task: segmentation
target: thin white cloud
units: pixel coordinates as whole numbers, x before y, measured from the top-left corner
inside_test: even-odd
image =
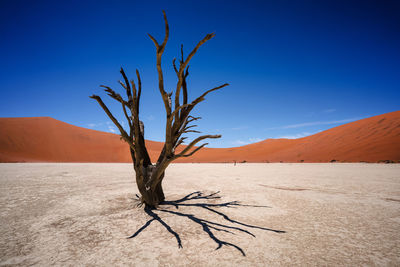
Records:
[[[109,125],[108,128],[110,132],[115,133],[116,133],[116,131],[115,127]]]
[[[101,126],[105,123],[91,123],[87,124],[87,126],[92,128]]]
[[[233,141],[232,144],[235,145],[240,146],[249,144],[259,142],[263,140],[264,139],[258,138],[249,138],[246,140],[239,140],[241,139]]]
[[[321,121],[311,122],[296,124],[282,126],[276,127],[268,128],[265,130],[284,129],[288,129],[305,127],[309,126],[324,125],[338,124],[350,122],[358,120],[363,118],[357,117],[359,118],[352,118],[340,120],[332,121]]]
[[[295,139],[304,137],[308,136],[313,134],[312,133],[306,132],[301,132],[303,133],[298,133],[293,135],[289,135],[279,136],[275,138],[278,139],[283,139],[281,138],[288,139]]]
[[[240,145],[238,146],[249,144],[249,142],[241,140],[236,140],[231,143],[234,145]]]
[[[260,138],[249,138],[249,141],[252,143],[254,143],[259,142],[264,140]]]
[[[331,113],[336,111],[336,109],[326,109],[322,111],[325,113]]]

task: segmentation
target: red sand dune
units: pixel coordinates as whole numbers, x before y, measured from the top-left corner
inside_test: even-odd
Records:
[[[244,146],[232,148],[204,148],[192,157],[181,159],[176,162],[231,162],[235,161],[260,162],[328,162],[332,160],[343,162],[376,162],[382,160],[400,161],[400,111],[393,112],[361,120],[339,126],[311,136],[297,139],[269,139],[256,143]],[[36,117],[32,118],[0,118],[0,162],[131,162],[128,147],[125,143],[120,140],[118,135],[74,126],[48,117]],[[163,142],[146,141],[151,158],[154,162],[162,148]]]

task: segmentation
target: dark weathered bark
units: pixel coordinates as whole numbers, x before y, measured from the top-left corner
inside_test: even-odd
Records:
[[[155,38],[149,34],[150,39],[153,41],[156,48],[156,65],[157,69],[159,90],[162,97],[166,113],[166,120],[165,143],[156,163],[153,165],[146,148],[144,136],[144,126],[142,122],[139,118],[139,108],[141,92],[142,88],[140,74],[136,69],[137,85],[134,80],[129,81],[122,67],[120,71],[124,81],[118,81],[126,91],[127,99],[125,99],[108,86],[102,86],[110,97],[121,103],[122,109],[129,126],[129,133],[125,131],[116,118],[115,118],[99,96],[93,95],[90,97],[96,100],[119,130],[121,135],[121,139],[128,143],[130,150],[134,168],[136,175],[136,181],[138,189],[141,195],[141,200],[147,207],[157,207],[160,202],[164,201],[165,197],[162,187],[162,182],[164,178],[166,169],[171,162],[181,157],[189,157],[208,144],[206,143],[196,147],[199,142],[208,138],[220,138],[220,135],[206,135],[198,137],[182,149],[180,153],[176,153],[176,149],[183,144],[186,137],[181,136],[186,133],[195,132],[199,132],[191,129],[197,125],[189,125],[194,121],[200,119],[200,117],[193,117],[189,115],[195,106],[204,100],[206,95],[211,92],[223,88],[229,84],[224,84],[211,89],[207,91],[199,97],[188,103],[187,78],[189,74],[189,63],[192,58],[200,47],[209,40],[214,37],[214,34],[207,34],[195,47],[185,59],[181,45],[181,57],[178,68],[174,59],[172,64],[178,79],[175,91],[174,106],[172,104],[172,96],[173,92],[169,93],[165,92],[161,60],[169,35],[169,26],[165,12],[163,12],[165,24],[165,36],[163,41],[160,45]],[[183,103],[180,105],[180,93],[181,89],[183,94]]]

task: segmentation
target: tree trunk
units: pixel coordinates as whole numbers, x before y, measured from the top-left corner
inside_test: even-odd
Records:
[[[153,191],[150,187],[146,187],[146,183],[150,178],[152,173],[151,170],[146,168],[143,172],[143,174],[137,171],[136,174],[136,180],[139,191],[141,195],[141,201],[149,208],[156,208],[159,204],[165,200],[165,198],[162,186],[162,180],[164,177],[164,173],[162,173],[160,182],[156,185],[155,189]]]
[[[165,198],[162,186],[162,181],[164,176],[164,172],[162,175],[162,179],[160,181],[157,185],[155,191],[155,195],[156,193],[158,200],[159,198],[159,202],[158,204],[164,201],[165,199]]]

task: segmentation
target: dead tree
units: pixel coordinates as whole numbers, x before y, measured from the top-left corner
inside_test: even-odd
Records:
[[[144,126],[139,116],[140,99],[142,88],[140,74],[136,69],[137,83],[133,80],[129,81],[123,69],[119,70],[124,80],[119,82],[126,92],[127,100],[108,86],[101,85],[105,90],[109,96],[120,103],[125,117],[129,126],[129,133],[124,129],[98,95],[89,96],[98,102],[108,116],[120,131],[121,139],[125,141],[129,146],[136,176],[136,181],[140,195],[140,201],[148,207],[154,208],[165,199],[162,186],[165,170],[171,162],[179,158],[191,156],[205,146],[207,143],[196,146],[200,141],[210,138],[220,138],[222,135],[205,135],[198,137],[178,151],[178,146],[182,145],[186,138],[183,135],[191,132],[198,133],[198,131],[192,129],[197,126],[190,124],[201,117],[194,117],[189,115],[195,106],[204,100],[206,95],[214,91],[229,85],[226,83],[211,89],[207,91],[189,103],[188,101],[187,78],[189,74],[189,62],[201,46],[210,39],[214,37],[213,33],[206,35],[185,58],[183,52],[183,46],[181,46],[181,57],[178,68],[176,64],[176,58],[173,59],[172,64],[178,80],[175,91],[173,104],[172,99],[173,92],[168,93],[164,87],[163,73],[161,65],[162,56],[169,37],[169,26],[165,12],[163,10],[165,25],[165,36],[161,45],[152,35],[148,34],[156,48],[156,64],[158,75],[159,89],[165,107],[166,115],[165,143],[156,163],[153,166],[148,152],[146,148],[144,136]],[[182,105],[180,102],[182,97]]]

